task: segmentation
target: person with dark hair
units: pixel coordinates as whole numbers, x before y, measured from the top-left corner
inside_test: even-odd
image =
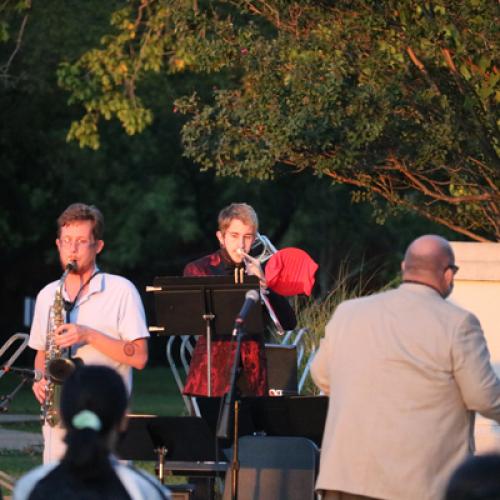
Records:
[[[500,500],[500,453],[488,453],[490,454],[479,455],[468,458],[464,463],[459,466],[453,474],[448,484],[444,500]]]
[[[119,434],[126,427],[126,411],[128,403],[128,396],[122,377],[114,370],[105,366],[79,366],[66,380],[62,388],[60,405],[61,417],[67,432],[65,439],[67,446],[65,454],[61,461],[37,467],[22,477],[15,486],[13,500],[68,500],[112,500],[144,499],[153,500],[170,499],[170,493],[160,482],[150,475],[131,466],[120,462],[111,455]]]
[[[94,206],[76,203],[65,209],[58,219],[56,244],[65,278],[48,284],[38,293],[28,346],[36,350],[34,367],[46,376],[33,384],[33,392],[43,407],[44,463],[60,459],[64,452],[64,429],[57,423],[55,394],[56,390],[45,370],[51,359],[62,356],[66,352],[88,364],[101,364],[110,366],[119,372],[130,393],[132,382],[132,368],[142,369],[148,360],[147,330],[143,306],[137,290],[132,283],[123,277],[101,272],[96,263],[97,255],[103,250],[104,244],[103,238],[104,224],[102,213]]]
[[[236,283],[243,283],[246,274],[254,274],[260,279],[261,289],[267,296],[284,330],[290,330],[296,327],[296,316],[286,298],[268,289],[263,271],[258,261],[248,255],[257,235],[258,227],[258,219],[255,210],[247,203],[233,203],[220,211],[218,218],[218,230],[216,234],[220,247],[218,251],[187,264],[184,270],[184,276],[233,276]],[[242,369],[238,382],[238,386],[243,396],[267,396],[267,369],[262,335],[243,338],[241,346],[241,357]],[[230,374],[236,345],[226,335],[213,337],[211,347],[211,396],[221,397],[229,390]],[[207,371],[207,348],[206,337],[202,335],[198,340],[194,350],[183,394],[194,396],[208,396]]]
[[[330,399],[322,443],[317,488],[325,491],[323,499],[327,500],[375,498],[389,500],[442,500],[448,479],[459,464],[474,451],[473,429],[475,412],[500,423],[500,381],[491,364],[487,344],[478,319],[471,313],[446,300],[454,286],[454,277],[458,270],[452,248],[448,241],[438,235],[425,235],[412,242],[407,249],[402,266],[402,283],[398,288],[343,302],[337,307],[328,323],[311,367],[311,374],[316,384]]]

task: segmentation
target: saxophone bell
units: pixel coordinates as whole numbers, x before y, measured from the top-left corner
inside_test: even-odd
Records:
[[[74,371],[79,364],[81,364],[81,360],[78,358],[73,358],[59,357],[61,358],[56,358],[50,361],[47,366],[46,371],[49,377],[50,381],[56,384],[62,384]]]

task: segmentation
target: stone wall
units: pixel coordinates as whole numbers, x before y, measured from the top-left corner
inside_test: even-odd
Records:
[[[500,378],[500,243],[452,242],[452,246],[455,253],[456,263],[460,268],[455,277],[455,286],[450,300],[472,312],[479,318],[486,337],[491,356],[492,364]],[[500,451],[500,425],[496,423],[478,416],[476,420],[476,427],[475,431],[477,452],[481,453],[493,450]]]

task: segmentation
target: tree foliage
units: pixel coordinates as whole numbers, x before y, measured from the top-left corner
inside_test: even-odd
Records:
[[[329,1],[231,0],[212,2],[177,0],[132,0],[112,14],[112,31],[101,40],[101,45],[85,53],[78,61],[60,67],[59,83],[71,92],[71,102],[84,105],[84,117],[73,123],[68,136],[83,145],[98,148],[100,119],[118,118],[128,134],[139,133],[152,122],[154,105],[143,102],[142,88],[155,73],[224,73],[223,84],[215,86],[209,99],[192,93],[178,100],[175,110],[188,116],[183,132],[184,153],[206,169],[213,169],[219,174],[261,179],[271,179],[282,165],[296,171],[310,170],[335,182],[355,185],[354,201],[367,200],[375,204],[382,198],[398,209],[410,210],[477,241],[500,239],[500,186],[499,131],[500,73],[498,67],[499,4],[493,0],[453,0]]]
[[[291,245],[306,249],[320,265],[317,293],[326,294],[331,288],[339,267],[346,258],[354,271],[362,266],[370,275],[376,271],[375,289],[399,272],[400,250],[416,235],[441,229],[415,216],[397,212],[382,226],[374,224],[368,203],[350,204],[352,187],[340,184],[332,187],[310,169],[298,175],[287,175],[291,169],[285,163],[275,163],[272,182],[218,176],[215,168],[203,173],[189,158],[183,158],[179,132],[188,118],[173,107],[177,97],[195,95],[201,104],[214,104],[217,94],[238,89],[244,79],[242,61],[250,61],[251,42],[259,33],[271,40],[278,33],[271,23],[254,15],[241,16],[239,6],[225,2],[207,4],[179,1],[171,4],[170,42],[156,55],[154,28],[146,41],[146,20],[156,15],[151,2],[127,3],[122,0],[50,0],[39,2],[0,0],[0,24],[7,35],[0,43],[0,239],[4,274],[0,291],[0,301],[8,313],[0,317],[0,331],[5,335],[22,329],[22,298],[34,294],[46,283],[61,275],[54,244],[56,218],[64,207],[78,200],[101,207],[106,220],[105,249],[98,259],[103,270],[120,273],[133,280],[141,291],[156,275],[181,273],[185,263],[213,250],[218,245],[214,236],[219,208],[233,201],[246,201],[256,207],[263,231],[278,248]],[[123,133],[116,111],[109,111],[107,126],[98,126],[105,106],[127,106],[131,117],[138,102],[154,121],[133,138]],[[79,148],[76,141],[66,142],[68,124],[82,116],[80,103],[90,106],[89,121],[99,132],[99,149]],[[224,33],[245,29],[249,33],[242,48]],[[134,44],[135,56],[142,54],[143,66],[126,50],[117,58],[125,39]],[[68,93],[57,86],[57,79],[75,90],[69,97],[74,104],[67,106]],[[143,16],[136,32],[129,28],[141,11]],[[138,63],[137,77],[129,77],[133,61]],[[377,213],[387,216],[387,208],[383,199]],[[160,65],[156,71],[148,65],[156,59]],[[119,44],[116,40],[121,32],[128,33]],[[146,295],[144,304],[151,307],[153,302]],[[123,79],[124,63],[128,80]],[[110,29],[110,14],[115,24]]]

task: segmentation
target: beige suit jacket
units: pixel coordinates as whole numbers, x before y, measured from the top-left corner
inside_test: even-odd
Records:
[[[473,423],[475,411],[500,422],[500,383],[491,366],[487,346],[479,322],[475,316],[445,300],[431,287],[407,283],[394,290],[342,303],[329,321],[311,370],[314,381],[330,398],[321,452],[321,460],[317,488],[344,491],[384,499],[402,500],[406,499],[425,500],[441,499],[446,484],[453,470],[473,449]]]

